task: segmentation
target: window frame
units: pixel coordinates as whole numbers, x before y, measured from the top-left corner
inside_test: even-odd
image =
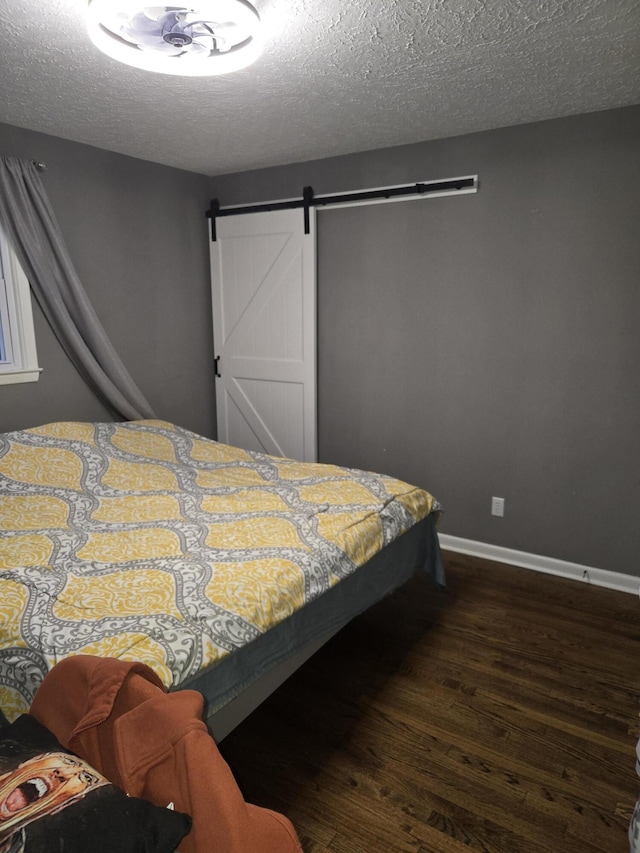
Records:
[[[0,324],[6,351],[6,360],[0,362],[0,385],[34,382],[38,380],[41,369],[38,365],[30,287],[28,280],[2,228],[0,226]]]

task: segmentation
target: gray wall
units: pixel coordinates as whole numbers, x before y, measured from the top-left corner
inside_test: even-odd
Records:
[[[208,266],[207,220],[203,217],[209,201],[207,177],[158,165],[44,135],[0,124],[0,154],[44,161],[48,167],[43,178],[73,260],[94,307],[130,373],[160,418],[173,421],[207,436],[215,433],[214,381],[211,367],[212,353],[211,308]],[[24,428],[56,420],[113,420],[110,414],[87,387],[64,354],[36,304],[34,308],[39,365],[45,369],[37,383],[0,387],[0,431]]]
[[[318,212],[319,438],[321,460],[388,472],[429,489],[445,506],[441,532],[628,574],[640,575],[640,388],[640,106],[456,138],[211,179],[211,192],[223,205],[296,196],[310,183],[317,194],[478,173],[481,190],[475,195]],[[507,499],[504,519],[489,515],[492,494]]]

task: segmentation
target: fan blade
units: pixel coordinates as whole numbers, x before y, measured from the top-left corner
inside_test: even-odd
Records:
[[[156,21],[151,21],[144,13],[139,13],[127,22],[120,25],[118,33],[121,37],[135,45],[143,44],[150,46],[162,40],[162,31]]]
[[[210,32],[212,31],[216,33],[223,30],[237,28],[238,26],[237,22],[233,21],[210,21],[199,19],[193,21],[189,21],[188,26],[195,32]]]
[[[189,46],[188,53],[189,57],[202,58],[210,54],[212,49],[212,44],[208,45],[199,43],[195,41]]]
[[[179,13],[175,11],[170,11],[158,17],[157,21],[163,33],[170,31],[175,28],[181,30],[184,28],[185,20],[185,15],[182,18],[178,17]]]
[[[153,44],[149,45],[138,43],[138,46],[142,51],[152,53],[161,53],[164,55],[171,55],[178,56],[186,50],[182,47],[177,47],[161,40]]]
[[[155,34],[146,34],[137,32],[128,36],[126,39],[139,46],[152,49],[153,48],[158,48],[167,43],[161,38],[163,37]]]
[[[161,38],[162,34],[162,25],[155,19],[150,18],[143,12],[139,12],[130,18],[121,28],[134,35],[143,34],[154,34]]]

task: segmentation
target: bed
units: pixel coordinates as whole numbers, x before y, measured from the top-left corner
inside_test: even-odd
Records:
[[[81,653],[147,662],[169,689],[192,688],[204,693],[211,732],[219,740],[342,626],[423,569],[439,584],[445,583],[435,528],[441,507],[428,492],[387,476],[330,465],[305,463],[251,452],[212,441],[166,421],[146,420],[123,423],[60,422],[0,435],[0,707],[9,721],[26,711],[45,674],[61,659]]]

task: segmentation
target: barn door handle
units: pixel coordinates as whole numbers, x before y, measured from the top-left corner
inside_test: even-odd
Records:
[[[218,378],[222,377],[221,376],[219,369],[220,356],[216,356],[215,358],[214,356],[214,376]]]

